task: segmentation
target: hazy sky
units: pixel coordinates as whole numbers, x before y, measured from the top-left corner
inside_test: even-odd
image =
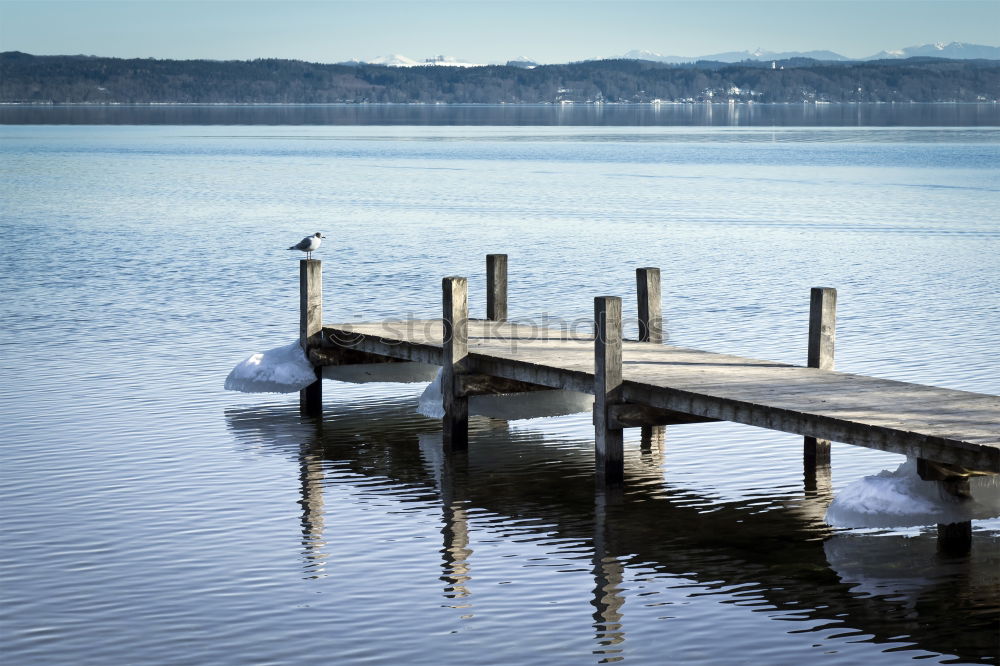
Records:
[[[236,0],[0,0],[0,51],[17,50],[35,54],[83,54],[126,57],[241,59],[276,57],[328,62],[398,53],[419,59],[443,53],[475,62],[500,62],[523,55],[541,62],[560,62],[618,55],[632,49],[648,49],[667,55],[695,56],[724,51],[762,48],[775,51],[829,49],[850,57],[865,57],[881,50],[940,41],[1000,45],[1000,1],[934,0],[786,0],[782,1],[562,0],[372,0],[258,1]]]

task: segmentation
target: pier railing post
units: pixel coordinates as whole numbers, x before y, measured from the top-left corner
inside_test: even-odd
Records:
[[[509,257],[505,254],[489,254],[486,256],[487,272],[487,320],[494,321],[506,321],[508,314],[507,269]]]
[[[443,338],[441,382],[443,405],[445,413],[443,420],[443,442],[446,448],[465,449],[468,443],[468,398],[459,394],[457,376],[463,372],[465,359],[468,354],[468,286],[467,279],[463,277],[447,277],[442,280],[443,314]]]
[[[300,262],[300,344],[307,355],[311,347],[322,330],[322,265],[320,260],[303,258]],[[321,367],[315,366],[316,381],[300,391],[300,413],[313,416],[322,414],[322,396]]]
[[[807,366],[824,370],[834,370],[837,291],[833,288],[815,287],[811,289]],[[817,466],[828,466],[830,462],[830,440],[804,437],[804,463],[808,478],[811,469],[814,475]]]
[[[646,267],[636,269],[639,341],[651,342],[661,344],[664,340],[662,317],[660,269],[655,267]],[[641,447],[644,451],[653,448],[654,444],[661,447],[665,438],[666,430],[665,426],[652,426],[646,425],[641,427]]]
[[[595,400],[594,413],[597,477],[609,485],[623,482],[623,429],[609,427],[608,407],[618,401],[622,380],[622,305],[620,297],[604,296],[595,298],[594,308],[595,326],[595,381],[594,390]]]
[[[636,268],[638,310],[639,340],[648,342],[663,343],[664,339],[662,319],[661,298],[660,269],[654,267]]]

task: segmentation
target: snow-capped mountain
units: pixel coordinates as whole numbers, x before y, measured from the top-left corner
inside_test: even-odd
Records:
[[[480,63],[474,63],[466,61],[450,56],[440,55],[431,57],[420,61],[398,54],[390,54],[392,55],[383,56],[367,61],[368,64],[378,64],[393,67],[439,66],[466,67],[479,67],[484,65]]]
[[[618,59],[643,60],[675,64],[678,63],[690,62],[696,59],[687,57],[670,55],[665,55],[649,50],[631,50],[623,54],[613,58]]]
[[[745,60],[780,60],[796,58],[809,58],[820,60],[846,61],[848,58],[838,53],[826,50],[815,50],[803,52],[794,51],[788,52],[778,52],[763,50],[759,48],[753,51],[734,51],[700,56],[697,60],[708,60],[726,62],[739,62]]]
[[[900,59],[912,57],[934,57],[954,59],[983,59],[1000,60],[1000,47],[988,46],[954,42],[949,43],[940,42],[932,44],[927,44],[880,52],[863,59],[867,60],[892,59]]]
[[[405,56],[397,54],[389,54],[391,55],[381,56],[368,61],[361,61],[370,64],[374,64],[398,67],[408,67],[421,65],[421,63]]]

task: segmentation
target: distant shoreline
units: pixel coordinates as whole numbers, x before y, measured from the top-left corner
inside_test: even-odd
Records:
[[[243,108],[352,107],[450,107],[498,108],[511,107],[542,108],[660,107],[697,107],[706,105],[719,106],[752,106],[783,107],[809,105],[819,106],[1000,106],[1000,99],[984,101],[837,101],[807,100],[788,102],[722,101],[671,101],[649,102],[575,102],[567,104],[546,102],[479,103],[475,102],[336,102],[314,103],[280,103],[262,102],[256,103],[234,102],[148,102],[126,103],[88,102],[0,102],[0,107],[65,108],[83,107],[88,108],[147,108],[151,107],[212,108],[238,107]]]
[[[375,65],[331,65],[279,60],[232,61],[222,62],[39,56],[12,52],[0,53],[0,102],[33,104],[142,105],[330,105],[548,105],[557,106],[766,104],[1000,102],[1000,60],[955,60],[935,58],[911,58],[899,61],[829,62],[800,58],[779,61],[705,62],[677,65],[637,60],[602,60],[525,68],[505,66],[463,68],[438,66],[397,68]]]

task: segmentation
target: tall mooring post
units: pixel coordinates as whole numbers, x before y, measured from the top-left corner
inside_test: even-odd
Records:
[[[660,269],[654,267],[636,268],[639,341],[651,342],[661,344],[664,340],[662,317],[661,294]]]
[[[460,394],[458,376],[464,372],[465,360],[468,353],[468,283],[466,277],[445,277],[442,281],[443,319],[443,336],[441,386],[444,411],[443,426],[443,442],[446,448],[463,449],[468,446],[468,397]]]
[[[320,260],[303,258],[300,262],[300,344],[307,356],[311,347],[316,345],[322,330],[322,306],[323,302],[322,287],[322,265]],[[315,365],[316,381],[300,391],[300,414],[314,416],[322,414],[322,398],[321,367]]]
[[[507,254],[490,254],[486,256],[487,276],[487,314],[486,319],[492,321],[506,321],[508,314],[508,281],[507,277],[508,259]]]
[[[636,268],[639,341],[663,344],[664,338],[662,315],[660,269],[655,267]],[[654,445],[661,446],[665,440],[666,430],[665,426],[657,426],[643,425],[641,429],[641,449],[650,450]]]
[[[824,370],[834,370],[837,291],[833,288],[815,287],[811,289],[807,366]],[[804,465],[807,479],[814,478],[817,467],[828,467],[830,463],[830,440],[804,437]]]
[[[617,484],[623,482],[623,428],[610,426],[609,408],[620,400],[620,388],[623,381],[622,368],[622,303],[619,297],[604,296],[594,298],[595,335],[594,396],[594,419],[598,480],[608,484]]]

